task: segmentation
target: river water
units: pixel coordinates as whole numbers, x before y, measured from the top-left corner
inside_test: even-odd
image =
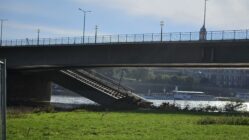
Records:
[[[208,106],[213,106],[213,107],[215,106],[219,108],[222,108],[227,104],[232,102],[226,101],[197,101],[181,100],[174,100],[176,101],[170,100],[148,100],[152,102],[154,102],[152,103],[156,106],[160,106],[161,104],[167,102],[165,103],[175,104],[182,108],[186,107],[187,105],[191,108],[200,108]],[[241,110],[245,111],[249,111],[249,102],[245,102],[242,109]]]
[[[188,104],[190,108],[200,107],[211,106],[215,106],[219,108],[225,107],[224,106],[228,103],[230,102],[226,101],[197,101],[179,100],[147,100],[150,101],[156,106],[160,106],[163,102],[164,103],[176,104],[182,108],[186,107]],[[66,108],[72,108],[77,107],[83,105],[98,105],[98,104],[86,98],[82,97],[63,96],[54,95],[52,96],[51,97],[51,103],[59,107]],[[245,102],[244,105],[245,106],[241,109],[244,111],[249,111],[249,102]]]

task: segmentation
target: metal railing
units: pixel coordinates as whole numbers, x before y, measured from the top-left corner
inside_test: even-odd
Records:
[[[135,34],[130,34],[108,35],[98,35],[95,40],[95,36],[85,36],[84,39],[84,44],[94,44],[115,43],[131,43],[152,42],[161,42],[182,41],[209,41],[230,40],[248,40],[249,38],[249,31],[248,29],[246,30],[237,30],[215,31],[211,31],[207,32],[206,36],[206,40],[200,40],[200,32],[184,32],[162,33],[164,34],[157,33]],[[81,37],[64,37],[60,38],[49,38],[31,39],[27,38],[25,39],[7,40],[3,40],[2,42],[2,46],[48,46],[52,45],[83,44],[83,38]]]
[[[94,81],[89,79],[85,77],[80,75],[80,74],[75,71],[69,70],[59,70],[63,73],[82,82],[102,92],[110,96],[111,96],[116,99],[120,99],[126,97],[123,95],[118,93],[114,95],[112,91],[113,91],[112,89],[108,88],[105,87],[98,83],[94,82]]]
[[[107,85],[112,88],[120,92],[125,94],[126,95],[130,95],[128,94],[133,92],[133,90],[129,88],[122,85],[116,81],[105,76],[99,73],[93,71],[91,70],[81,69],[77,71],[82,72],[80,73],[84,74],[106,85]]]
[[[74,71],[78,74],[80,74],[77,72],[81,72],[80,73],[85,75],[96,81],[100,82],[101,84],[106,86],[112,89],[113,90],[117,91],[119,93],[124,96],[128,96],[135,97],[137,99],[141,99],[145,101],[146,100],[142,97],[134,93],[134,90],[128,87],[126,87],[123,85],[122,85],[116,81],[105,76],[99,73],[93,71],[91,70],[82,69]]]
[[[105,76],[99,73],[95,72],[91,70],[88,70],[84,69],[86,70],[80,69],[82,70],[77,70],[80,72],[85,74],[102,83],[109,86],[110,87],[116,90],[117,91],[121,92],[120,93],[125,95],[126,97],[127,95],[135,98],[136,99],[143,99],[141,100],[146,101],[146,99],[141,96],[140,96],[135,93],[134,94],[134,89],[128,88],[130,87],[124,87],[126,86],[122,85],[116,81]]]

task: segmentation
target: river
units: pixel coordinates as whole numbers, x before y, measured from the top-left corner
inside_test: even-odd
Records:
[[[67,108],[72,108],[77,107],[83,105],[98,105],[98,104],[88,99],[83,97],[79,97],[65,96],[64,96],[55,95],[51,96],[51,103],[58,107]],[[188,104],[190,108],[199,107],[204,107],[209,105],[211,106],[215,106],[221,108],[223,107],[228,103],[230,102],[226,101],[197,101],[179,100],[174,100],[176,101],[170,100],[148,100],[151,101],[156,106],[158,106],[165,102],[173,104],[174,103],[181,107],[182,108],[186,107]],[[249,102],[246,102],[245,101],[243,110],[245,111],[249,111]]]

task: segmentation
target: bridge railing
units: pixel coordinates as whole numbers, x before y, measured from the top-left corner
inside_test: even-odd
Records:
[[[77,71],[79,71],[79,72],[84,74],[96,80],[98,80],[98,81],[107,85],[110,87],[111,87],[123,93],[128,94],[133,92],[133,90],[127,87],[125,87],[116,81],[105,76],[101,74],[91,70],[82,69]]]
[[[31,38],[12,40],[3,40],[1,46],[42,46],[46,45],[48,46],[53,45],[74,44],[88,44],[119,43],[126,43],[147,42],[161,42],[182,41],[199,41],[200,39],[200,33],[198,32],[174,32],[172,33],[162,33],[164,34],[157,33],[135,34],[130,34],[108,35],[100,35],[96,37],[94,36],[85,36],[84,39],[84,43],[82,37],[69,37],[55,38],[51,38],[29,39]],[[229,40],[248,40],[249,38],[249,30],[228,30],[224,31],[211,31],[207,32],[206,36],[206,40],[201,40],[204,41],[208,41]]]

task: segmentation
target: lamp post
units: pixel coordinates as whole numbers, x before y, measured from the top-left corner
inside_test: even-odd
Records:
[[[206,16],[207,2],[209,0],[204,0],[205,4],[204,5],[204,20],[202,28],[200,30],[200,35],[199,40],[206,40],[207,38],[206,39],[207,33],[205,25],[206,27]]]
[[[163,39],[163,31],[164,21],[162,21],[160,22],[161,30],[161,43]]]
[[[95,29],[95,43],[97,43],[97,38],[98,26],[96,24]]]
[[[38,29],[37,32],[37,45],[39,45],[40,33],[40,29]]]
[[[0,40],[0,46],[2,46],[2,41],[3,29],[3,25],[4,21],[7,21],[7,19],[0,19],[1,23],[1,27]]]
[[[83,10],[80,8],[78,9],[84,13],[83,26],[83,33],[82,40],[82,44],[84,44],[85,30],[86,18],[86,14],[91,12],[92,11],[87,11]]]
[[[205,27],[206,23],[206,15],[207,3],[208,0],[203,0],[205,1],[204,8],[204,22],[203,26]]]

